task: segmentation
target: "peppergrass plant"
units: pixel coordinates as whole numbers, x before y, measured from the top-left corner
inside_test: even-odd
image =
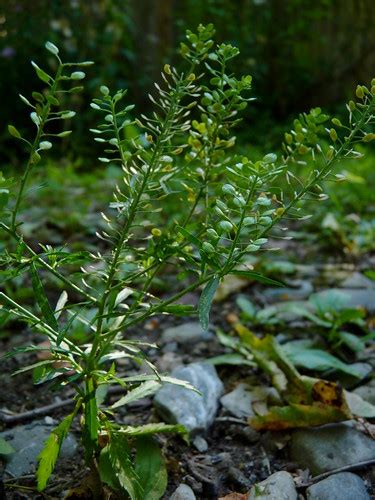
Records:
[[[40,456],[37,474],[38,488],[43,490],[53,469],[63,442],[75,417],[80,414],[85,460],[91,470],[94,496],[101,498],[103,484],[124,492],[133,499],[161,498],[166,486],[165,465],[154,435],[161,432],[185,432],[181,426],[159,423],[133,427],[119,424],[114,418],[116,408],[153,394],[165,382],[191,387],[186,383],[159,373],[143,352],[154,345],[130,339],[127,333],[130,327],[141,327],[146,320],[157,314],[198,315],[204,328],[208,326],[211,303],[221,280],[230,273],[264,281],[268,279],[255,273],[247,262],[249,255],[266,248],[269,235],[280,237],[279,224],[283,218],[301,218],[301,202],[309,197],[322,201],[325,197],[321,183],[328,180],[343,180],[332,170],[341,159],[359,156],[354,149],[355,143],[375,138],[370,128],[374,121],[374,87],[357,86],[357,101],[348,103],[349,119],[347,124],[327,118],[318,107],[295,121],[293,130],[285,135],[284,154],[281,158],[271,153],[256,161],[235,153],[235,128],[240,120],[240,113],[250,102],[251,76],[237,78],[230,70],[231,62],[240,52],[229,44],[214,45],[214,27],[200,25],[196,33],[188,32],[180,51],[186,66],[181,72],[167,64],[162,71],[162,82],[149,97],[154,106],[152,114],[134,119],[133,106],[126,103],[126,91],[111,92],[105,85],[100,88],[100,96],[91,105],[98,113],[98,125],[91,130],[95,141],[103,144],[103,155],[98,159],[104,163],[116,163],[123,170],[123,183],[117,187],[108,211],[103,216],[108,228],[97,235],[101,242],[96,253],[75,253],[41,243],[37,251],[22,236],[21,212],[29,179],[45,151],[52,147],[52,138],[68,136],[71,132],[49,133],[50,122],[73,118],[74,112],[61,109],[61,95],[82,90],[64,86],[85,77],[82,68],[92,62],[77,63],[78,70],[71,72],[73,64],[61,62],[58,47],[48,42],[45,47],[58,59],[55,77],[49,75],[33,63],[38,76],[46,86],[42,93],[33,93],[33,101],[20,97],[32,111],[30,116],[36,131],[32,140],[26,138],[11,124],[8,132],[27,145],[29,156],[24,174],[15,186],[2,179],[1,199],[3,212],[1,228],[12,240],[2,258],[4,282],[25,273],[31,278],[37,308],[31,309],[17,302],[8,293],[0,292],[1,307],[49,339],[50,348],[30,345],[8,353],[48,351],[50,357],[17,371],[33,370],[38,383],[53,380],[61,385],[70,384],[76,391],[76,407],[52,432]],[[146,363],[150,369],[148,374],[127,377],[120,371],[116,361],[125,358]],[[178,276],[172,290],[167,296],[155,297],[153,286],[167,274]],[[44,281],[49,273],[62,284],[63,290],[56,304],[52,302]],[[110,406],[105,404],[105,395],[111,385],[121,385],[125,394]],[[179,298],[196,289],[202,290],[198,307],[179,304]],[[74,341],[71,332],[74,321],[81,321],[87,336],[83,344]],[[314,167],[305,179],[299,176],[299,167],[307,156],[313,156]],[[139,137],[129,139],[127,132],[129,126],[138,127]],[[69,274],[70,265],[82,263],[81,273]],[[284,193],[280,187],[282,178],[286,178],[291,188]],[[88,319],[87,310],[95,310],[94,316]]]

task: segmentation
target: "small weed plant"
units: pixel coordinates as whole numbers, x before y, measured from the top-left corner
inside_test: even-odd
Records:
[[[141,327],[145,321],[158,314],[198,315],[204,328],[208,326],[212,299],[221,280],[229,273],[267,282],[247,262],[250,254],[268,249],[268,236],[285,237],[280,227],[283,218],[303,219],[301,210],[303,199],[325,200],[322,183],[329,180],[342,181],[342,176],[332,171],[341,159],[361,156],[354,149],[355,143],[373,140],[374,80],[371,88],[359,85],[356,90],[357,99],[348,103],[349,123],[331,120],[318,107],[294,120],[294,129],[285,134],[282,157],[271,153],[256,161],[233,152],[236,140],[234,133],[242,111],[250,102],[251,76],[236,77],[230,70],[232,61],[239,53],[237,48],[227,44],[215,45],[213,25],[199,26],[196,33],[188,31],[180,52],[185,64],[183,71],[164,65],[161,82],[149,96],[154,108],[152,115],[134,118],[134,106],[126,103],[126,91],[111,92],[105,85],[100,88],[100,96],[90,105],[98,112],[99,124],[91,130],[95,140],[103,145],[102,164],[118,164],[123,172],[123,181],[117,188],[104,218],[107,228],[98,235],[98,251],[74,252],[40,242],[38,247],[27,242],[22,233],[22,215],[28,183],[43,155],[52,148],[54,139],[68,136],[72,131],[56,132],[56,124],[73,118],[74,112],[62,108],[69,94],[83,90],[75,84],[85,78],[84,70],[91,62],[75,64],[62,62],[58,48],[48,41],[46,48],[56,60],[54,77],[32,63],[45,88],[29,97],[19,96],[30,110],[32,128],[24,137],[13,124],[8,126],[10,134],[24,143],[29,153],[23,176],[14,182],[1,178],[2,231],[11,242],[1,257],[3,290],[0,294],[2,309],[48,338],[50,346],[28,345],[9,353],[48,351],[49,357],[17,371],[33,370],[36,383],[54,381],[55,386],[69,384],[76,392],[75,408],[52,432],[40,456],[37,474],[38,489],[43,491],[54,468],[62,444],[76,416],[80,416],[85,461],[91,470],[94,497],[101,498],[103,485],[122,491],[132,499],[153,499],[162,497],[167,481],[165,465],[154,434],[166,432],[185,432],[181,426],[154,423],[133,427],[117,423],[114,414],[117,408],[153,394],[165,383],[188,384],[159,373],[144,353],[152,345],[129,339],[129,327]],[[35,307],[26,306],[13,298],[5,285],[22,274],[31,279],[35,297]],[[146,363],[150,369],[146,375],[124,376],[116,362],[124,358]],[[165,282],[166,274],[177,277],[170,293],[160,297],[153,293],[155,283]],[[109,407],[105,402],[105,394],[113,384],[123,387],[124,395]],[[198,307],[180,304],[179,299],[198,288],[201,293]],[[63,293],[55,300],[48,289],[48,274],[61,283]],[[86,337],[78,343],[71,334],[72,324],[81,321]],[[303,179],[299,176],[306,157],[312,157],[314,166]],[[128,138],[127,127],[138,128],[138,137]],[[284,194],[280,187],[281,178],[286,178],[290,186]],[[72,272],[78,262],[82,272]]]

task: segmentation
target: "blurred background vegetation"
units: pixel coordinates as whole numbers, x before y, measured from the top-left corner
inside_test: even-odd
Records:
[[[351,98],[357,83],[369,84],[375,65],[375,13],[374,0],[81,0],[2,0],[0,4],[0,87],[1,109],[0,134],[0,167],[6,173],[11,167],[21,172],[24,158],[20,144],[8,136],[7,123],[13,123],[23,132],[30,127],[28,112],[18,97],[19,93],[28,96],[33,90],[40,89],[40,84],[30,63],[31,58],[43,67],[54,64],[53,57],[49,58],[44,48],[47,39],[60,47],[64,60],[94,60],[96,65],[88,68],[85,94],[70,96],[70,107],[80,114],[65,126],[74,130],[74,140],[67,138],[53,150],[56,158],[63,158],[65,166],[64,174],[56,170],[57,161],[48,167],[49,182],[64,190],[64,196],[74,197],[72,186],[82,182],[76,201],[81,207],[83,192],[92,191],[93,175],[103,182],[103,176],[110,180],[119,175],[114,167],[105,170],[96,160],[100,150],[88,130],[96,125],[97,117],[88,104],[97,95],[99,86],[105,84],[112,89],[129,88],[128,101],[136,103],[136,112],[147,112],[149,105],[147,94],[160,76],[160,70],[166,61],[179,66],[178,47],[187,29],[195,29],[199,23],[215,23],[218,42],[227,42],[239,47],[241,54],[233,68],[238,74],[251,74],[253,78],[253,96],[257,98],[245,111],[238,144],[248,154],[263,154],[279,148],[284,134],[298,113],[319,105],[329,112],[340,114],[345,112],[344,102]],[[335,216],[329,218],[325,228],[341,244],[350,234],[350,245],[363,219],[347,218],[354,210],[371,215],[361,234],[365,249],[372,248],[375,234],[373,196],[375,181],[374,167],[375,154],[369,145],[366,161],[355,166],[348,162],[344,167],[353,183],[332,188],[331,202],[322,208]],[[77,224],[84,219],[77,205]],[[101,193],[107,200],[110,189]],[[66,223],[68,219],[61,217],[61,223]],[[77,171],[81,173],[80,179],[75,177]]]
[[[6,129],[7,123],[17,120],[18,126],[28,124],[24,106],[18,99],[18,92],[28,96],[39,84],[29,61],[33,59],[41,63],[46,59],[44,44],[48,39],[61,48],[66,60],[94,60],[96,64],[89,72],[88,90],[84,99],[76,96],[75,109],[81,112],[82,119],[74,124],[83,139],[75,145],[86,155],[92,151],[92,145],[84,131],[93,119],[88,105],[100,85],[104,83],[113,89],[129,87],[130,97],[140,111],[147,111],[147,92],[159,77],[161,67],[167,60],[178,63],[177,48],[187,28],[194,29],[200,23],[214,22],[217,32],[217,40],[237,45],[242,53],[234,68],[244,74],[252,74],[254,83],[253,92],[257,99],[246,113],[243,128],[252,132],[245,139],[263,145],[265,141],[280,140],[278,124],[283,124],[299,112],[318,105],[332,110],[350,97],[356,82],[367,83],[375,66],[375,12],[373,0],[192,0],[49,0],[2,0],[0,7],[0,84],[1,110],[0,151],[7,157],[11,156]]]

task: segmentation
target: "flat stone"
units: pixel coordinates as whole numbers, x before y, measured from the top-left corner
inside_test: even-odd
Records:
[[[30,424],[15,427],[0,434],[1,437],[8,441],[15,451],[15,454],[10,455],[5,467],[5,472],[13,477],[19,477],[28,474],[34,473],[37,465],[37,458],[44,446],[45,442],[56,425],[49,425],[44,421],[36,421]],[[77,441],[70,432],[62,445],[60,453],[60,458],[68,458],[73,457],[77,449]]]
[[[223,407],[233,415],[238,418],[246,418],[250,416],[254,415],[251,404],[252,403],[252,399],[249,386],[245,384],[241,383],[232,391],[224,395],[220,400]]]
[[[325,479],[309,487],[306,492],[307,500],[370,500],[370,496],[362,479],[358,476],[349,472],[343,472],[332,475]]]
[[[172,384],[165,384],[156,394],[154,400],[154,404],[157,411],[167,422],[183,424],[192,435],[206,431],[213,422],[217,412],[219,403],[219,399],[223,392],[223,385],[217,374],[216,369],[211,365],[203,363],[192,363],[192,364],[174,369],[170,376],[189,382],[200,391],[201,395],[194,391]]]
[[[336,293],[341,294],[344,299],[345,295],[348,299],[340,305],[342,309],[347,308],[352,308],[361,307],[365,309],[370,313],[375,313],[375,289],[338,288],[332,288],[330,289],[324,290],[314,295],[320,299],[320,300],[324,300],[324,297],[328,294]]]
[[[296,280],[290,283],[290,287],[270,288],[266,289],[262,294],[266,301],[272,303],[282,301],[298,301],[307,299],[314,291],[313,285],[309,281],[303,280]]]
[[[281,471],[273,474],[263,481],[252,487],[248,496],[248,500],[297,500],[297,493],[292,476],[287,472]]]
[[[375,288],[375,281],[372,280],[368,278],[364,275],[358,272],[355,272],[349,276],[341,282],[340,287],[344,288],[355,289],[371,289]]]
[[[279,401],[277,391],[273,388],[262,386],[255,386],[253,387],[243,383],[240,383],[234,390],[224,395],[220,400],[223,407],[231,414],[238,418],[247,418],[255,414],[251,405],[255,402],[264,402],[271,398],[274,400]]]
[[[298,464],[300,468],[309,469],[314,476],[337,468],[356,464],[363,461],[375,459],[375,441],[346,423],[325,425],[317,428],[298,430],[293,432],[290,447],[290,456],[293,461]]]
[[[169,500],[196,500],[196,497],[193,491],[188,485],[184,484],[180,484],[173,494],[170,496]]]
[[[164,330],[161,336],[161,342],[164,343],[172,342],[176,342],[180,344],[189,344],[212,339],[214,336],[213,332],[206,331],[203,329],[199,322],[189,322],[176,326],[170,327]]]

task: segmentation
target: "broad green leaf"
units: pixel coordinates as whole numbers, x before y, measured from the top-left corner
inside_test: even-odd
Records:
[[[147,437],[143,436],[138,438],[136,442],[135,470],[140,480],[141,485],[141,489],[139,498],[143,500],[159,500],[163,495],[167,486],[167,472],[163,456],[159,447],[152,437]]]
[[[249,420],[250,425],[257,430],[268,430],[279,431],[285,429],[289,429],[323,425],[329,423],[344,421],[351,418],[351,414],[340,408],[334,406],[319,404],[311,405],[307,405],[291,403],[289,406],[273,406],[267,414],[253,417]]]
[[[233,270],[229,273],[239,276],[246,277],[252,280],[257,281],[263,284],[282,287],[286,286],[283,283],[267,277],[258,273],[252,271],[240,270]]]
[[[360,352],[364,350],[366,346],[365,342],[362,338],[357,335],[350,333],[351,332],[340,331],[339,334],[340,340],[350,349],[354,352]]]
[[[0,437],[0,456],[3,457],[14,453],[15,451],[11,445],[3,438]]]
[[[288,346],[287,343],[284,347],[290,360],[297,366],[305,368],[309,370],[326,371],[330,369],[334,369],[359,378],[362,376],[354,370],[351,366],[346,364],[336,357],[325,351],[318,349],[300,349],[296,346],[293,346],[288,352]]]
[[[31,267],[32,280],[32,284],[35,296],[36,299],[44,318],[47,324],[56,332],[57,332],[59,328],[55,316],[54,312],[50,305],[42,283],[39,277],[37,269],[34,263]]]
[[[109,462],[115,474],[115,476],[121,488],[127,492],[132,500],[140,500],[142,498],[142,488],[138,477],[133,465],[131,458],[131,450],[126,436],[112,435],[110,437],[110,443],[107,445]],[[109,475],[107,470],[107,475]]]
[[[199,319],[203,329],[207,331],[209,324],[209,319],[212,302],[220,281],[218,277],[214,277],[207,283],[200,297],[199,302],[198,308],[199,314]]]
[[[44,447],[38,458],[39,464],[36,474],[38,491],[42,491],[46,486],[49,478],[54,469],[56,461],[59,455],[62,444],[67,435],[76,412],[73,413],[64,418],[60,424],[54,429],[52,431],[46,442]]]
[[[241,295],[237,297],[236,302],[236,303],[241,310],[246,316],[249,319],[254,319],[256,315],[256,308],[252,302],[248,299],[242,295]]]

